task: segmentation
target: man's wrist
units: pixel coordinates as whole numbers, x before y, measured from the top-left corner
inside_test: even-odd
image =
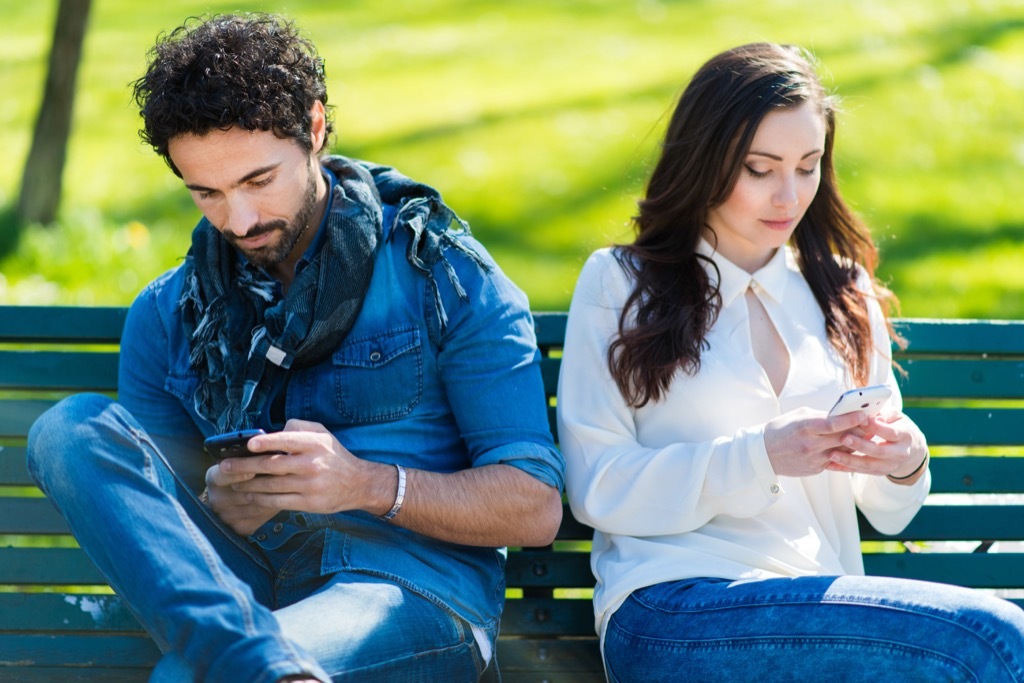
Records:
[[[388,512],[381,516],[381,519],[390,522],[400,511],[404,503],[407,479],[405,468],[400,465],[396,464],[394,466],[397,472],[397,484],[394,502]]]

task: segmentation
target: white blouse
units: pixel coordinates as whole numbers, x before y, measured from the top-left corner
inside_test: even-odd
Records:
[[[779,250],[765,267],[751,275],[723,258],[702,241],[701,252],[713,258],[721,273],[722,310],[707,336],[697,375],[676,374],[664,398],[638,409],[626,404],[608,370],[607,349],[617,333],[620,313],[633,284],[609,248],[595,252],[583,267],[570,308],[557,402],[559,441],[567,463],[566,488],[572,511],[579,520],[595,528],[591,564],[597,580],[594,601],[597,631],[603,637],[608,618],[633,590],[665,581],[696,577],[739,579],[864,573],[855,508],[859,507],[876,529],[893,534],[906,526],[924,501],[930,486],[930,474],[909,486],[896,485],[884,477],[828,472],[802,479],[776,476],[764,448],[763,426],[773,418],[802,406],[827,411],[843,390],[853,388],[844,364],[827,340],[823,315],[789,248]],[[749,287],[757,295],[790,354],[789,373],[778,397],[754,355],[744,294]],[[899,411],[903,405],[891,366],[890,342],[880,306],[870,298],[869,309],[876,352],[871,359],[869,384],[889,384],[894,391],[889,405]],[[866,273],[859,284],[863,291],[871,291]]]

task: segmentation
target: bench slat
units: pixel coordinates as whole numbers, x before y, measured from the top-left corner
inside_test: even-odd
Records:
[[[903,360],[900,365],[907,373],[906,378],[897,373],[899,385],[905,400],[920,398],[1017,399],[1024,397],[1024,360],[958,359],[942,359],[920,358]]]
[[[67,343],[118,343],[128,308],[120,307],[40,306],[0,306],[0,341],[6,342]]]
[[[956,456],[956,457],[934,457],[929,465],[932,476],[932,493],[1024,493],[1024,457],[1008,457]]]
[[[1018,445],[1021,441],[1021,424],[1024,424],[1024,409],[1006,408],[987,408],[983,409],[919,407],[909,406],[906,410],[907,414],[916,421],[932,445],[992,446]],[[0,438],[23,438],[31,425],[40,414],[53,405],[54,401],[43,399],[24,399],[6,400],[0,399]],[[553,434],[556,429],[554,407],[549,407],[549,421]]]
[[[0,683],[94,683],[147,683],[151,672],[150,667],[130,669],[92,666],[87,668],[75,667],[39,667],[21,664],[8,667],[0,661]],[[93,645],[98,651],[103,651],[101,642]],[[4,643],[0,639],[0,652],[4,651]],[[54,647],[61,647],[59,643]]]
[[[1021,540],[1024,524],[1024,506],[979,504],[981,505],[925,505],[903,531],[894,535],[883,535],[875,530],[860,516],[862,540],[954,541],[961,540]]]
[[[947,456],[933,458],[930,464],[933,480],[932,493],[1021,493],[1024,488],[1024,458],[995,456]],[[0,486],[33,486],[25,468],[25,449],[21,446],[0,446]],[[566,504],[563,513],[563,523],[558,535],[559,540],[590,540],[591,530],[574,519]],[[0,516],[0,528],[4,521]]]
[[[5,439],[24,438],[28,433],[30,427],[38,417],[57,401],[42,399],[0,399],[0,437]]]
[[[0,389],[91,391],[111,391],[116,390],[119,353],[113,352],[32,351],[0,351]]]
[[[95,567],[83,551],[77,548],[8,548],[0,548],[0,584],[25,585],[106,585],[106,580]]]
[[[542,681],[549,683],[601,683],[605,681],[597,639],[573,640],[547,640],[529,641],[499,638],[497,648],[498,663],[503,683],[535,683]]]
[[[34,486],[28,475],[25,458],[25,448],[21,446],[0,446],[0,486]],[[0,526],[4,522],[0,516]]]
[[[958,353],[1020,356],[1024,354],[1024,321],[998,320],[938,319],[906,318],[894,321],[894,326],[899,333],[905,336],[909,343],[906,354],[949,354]]]
[[[549,587],[588,588],[593,586],[594,581],[589,562],[589,552],[564,552],[524,549],[510,554],[506,566],[506,584],[511,587]]]
[[[864,560],[866,573],[873,575],[909,578],[956,584],[976,588],[1012,588],[1021,586],[1021,568],[1024,564],[1024,553],[900,553],[896,554],[866,554]]]
[[[121,599],[114,595],[92,594],[36,593],[0,593],[0,613],[5,616],[0,625],[0,633],[6,631],[91,632],[143,634],[142,627]]]
[[[39,534],[43,535],[66,534],[70,533],[63,518],[50,501],[44,498],[6,498],[0,497],[0,504],[3,508],[4,512],[0,519],[0,534]]]
[[[554,347],[561,348],[563,344],[567,322],[566,314],[561,312],[533,312],[537,342],[540,347]]]
[[[153,641],[143,634],[137,636],[123,635],[82,636],[74,635],[14,634],[0,633],[0,653],[3,653],[4,661],[0,661],[0,673],[5,671],[4,666],[14,664],[25,666],[38,662],[46,666],[62,667],[104,666],[114,668],[154,667],[160,655],[159,650]],[[68,678],[57,678],[50,680],[64,681]]]
[[[1024,422],[1024,409],[1006,408],[976,408],[926,407],[908,406],[905,411],[918,425],[927,437],[929,444],[934,445],[993,446],[1020,445],[1023,439],[1021,426]]]
[[[522,598],[524,599],[507,599],[501,620],[501,636],[554,636],[561,635],[577,637],[595,637],[593,605],[591,599]]]

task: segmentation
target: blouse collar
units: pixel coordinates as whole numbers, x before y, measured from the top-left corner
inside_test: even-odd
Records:
[[[753,285],[759,295],[762,291],[776,301],[782,301],[790,271],[797,268],[794,258],[788,246],[780,248],[765,265],[752,275],[719,254],[702,236],[696,252],[711,259],[718,268],[720,279],[718,285],[723,307],[728,306],[734,299],[742,294]],[[709,263],[704,265],[712,280],[716,281],[716,275]]]

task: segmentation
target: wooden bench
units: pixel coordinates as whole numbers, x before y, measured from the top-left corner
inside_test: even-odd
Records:
[[[63,394],[85,391],[116,392],[117,347],[125,312],[123,308],[0,307],[0,681],[144,681],[160,652],[69,536],[61,518],[32,485],[25,471],[25,434],[36,417]],[[1003,591],[1024,607],[1024,456],[1024,441],[1024,322],[933,320],[903,320],[898,323],[911,345],[899,358],[908,375],[902,382],[908,413],[920,424],[933,447],[933,498],[903,534],[885,538],[863,523],[865,561],[868,573],[929,579]],[[588,557],[590,531],[573,519],[567,508],[559,538],[551,548],[510,549],[508,567],[509,594],[498,645],[498,659],[504,681],[603,681],[589,595],[593,584]],[[539,313],[536,318],[551,417],[565,323],[564,313]]]

